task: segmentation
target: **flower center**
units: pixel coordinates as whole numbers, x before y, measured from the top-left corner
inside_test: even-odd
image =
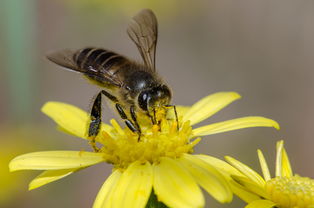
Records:
[[[101,132],[97,139],[97,141],[103,145],[100,150],[104,155],[108,163],[112,163],[115,168],[125,169],[130,164],[136,161],[155,163],[158,163],[161,157],[168,157],[175,158],[179,157],[184,153],[189,153],[193,152],[193,148],[200,140],[200,138],[190,141],[192,134],[192,128],[188,122],[184,122],[178,130],[176,121],[172,120],[162,119],[160,125],[155,125],[141,126],[142,133],[140,138],[138,134],[132,132],[127,128],[122,129],[120,125],[115,120],[111,120],[111,123],[114,128],[111,132]]]
[[[283,208],[308,208],[314,206],[314,180],[306,177],[301,177],[296,175],[291,177],[277,177],[267,181],[266,186],[266,190],[270,198],[273,202],[277,203],[278,207]]]

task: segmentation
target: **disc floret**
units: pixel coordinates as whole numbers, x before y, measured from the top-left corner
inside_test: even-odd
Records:
[[[311,205],[314,205],[314,180],[310,178],[306,177],[302,177],[297,175],[289,177],[276,177],[271,179],[266,182],[266,191],[271,201],[275,202],[280,208],[288,208],[293,207],[302,208],[306,208]]]
[[[126,168],[130,164],[136,161],[155,163],[158,163],[161,157],[179,158],[184,153],[193,153],[193,147],[202,139],[198,138],[191,141],[192,135],[192,128],[188,121],[184,122],[180,128],[177,128],[177,124],[175,121],[163,119],[160,125],[155,125],[151,128],[145,128],[140,137],[132,132],[127,128],[122,129],[120,125],[115,120],[111,120],[114,129],[111,133],[111,135],[104,131],[103,131],[98,139],[98,141],[104,145],[100,150],[105,156],[108,162],[113,164],[117,168]]]

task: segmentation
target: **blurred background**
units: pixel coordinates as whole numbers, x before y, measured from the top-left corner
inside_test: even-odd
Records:
[[[204,153],[221,158],[225,155],[231,155],[259,171],[256,149],[262,149],[273,171],[275,156],[275,142],[283,138],[295,172],[303,176],[314,177],[314,166],[307,163],[313,158],[314,130],[314,57],[314,28],[313,24],[314,12],[314,1],[296,0],[223,0],[197,1],[179,0],[161,1],[153,0],[149,1],[139,0],[130,1],[116,0],[27,0],[1,0],[0,5],[0,198],[0,207],[16,208],[47,207],[91,207],[99,188],[110,173],[111,166],[102,164],[79,172],[61,180],[32,191],[27,190],[28,182],[40,172],[25,171],[9,173],[7,165],[12,158],[23,153],[45,150],[89,150],[87,143],[77,138],[63,134],[55,129],[55,123],[41,113],[40,108],[46,101],[60,101],[76,105],[88,111],[93,96],[98,92],[98,88],[88,83],[78,74],[64,70],[46,60],[45,55],[49,51],[66,48],[78,49],[87,46],[95,46],[110,49],[140,61],[138,51],[125,32],[130,18],[143,8],[150,8],[156,13],[159,23],[159,37],[157,49],[157,69],[174,91],[173,104],[190,105],[199,99],[211,93],[222,91],[236,91],[242,95],[242,99],[229,106],[202,124],[225,120],[248,115],[257,115],[271,118],[279,122],[281,126],[280,132],[270,128],[253,128],[205,137],[196,149],[196,153]],[[243,203],[236,198],[231,204],[220,205],[208,196],[207,207],[243,207]],[[105,122],[113,116],[109,109],[104,108]]]

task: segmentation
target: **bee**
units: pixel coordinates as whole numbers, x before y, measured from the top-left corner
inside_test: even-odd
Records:
[[[102,94],[113,103],[117,111],[129,129],[139,135],[140,141],[141,129],[137,117],[137,113],[143,113],[148,116],[153,124],[157,124],[156,113],[157,109],[166,109],[173,106],[177,122],[178,122],[177,114],[175,106],[170,104],[172,95],[170,88],[157,73],[155,65],[155,58],[158,33],[158,26],[157,19],[154,13],[148,9],[144,9],[134,16],[127,29],[127,34],[137,47],[139,51],[144,63],[139,63],[115,52],[106,49],[89,47],[74,51],[67,49],[51,53],[46,57],[51,61],[70,70],[80,73],[96,84],[102,87],[102,90],[98,93],[93,102],[90,114],[91,119],[89,124],[88,135],[92,139],[91,144],[95,151],[97,151],[95,140],[100,128],[102,114],[101,112]]]

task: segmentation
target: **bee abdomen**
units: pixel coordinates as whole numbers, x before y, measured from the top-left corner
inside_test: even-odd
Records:
[[[128,60],[124,57],[116,53],[104,49],[94,48],[86,48],[79,51],[75,54],[73,58],[79,68],[83,69],[90,70],[92,69],[97,71],[101,71],[105,70],[107,72],[111,74],[115,74],[115,70],[113,68],[114,64],[115,66],[122,65],[126,61]]]

